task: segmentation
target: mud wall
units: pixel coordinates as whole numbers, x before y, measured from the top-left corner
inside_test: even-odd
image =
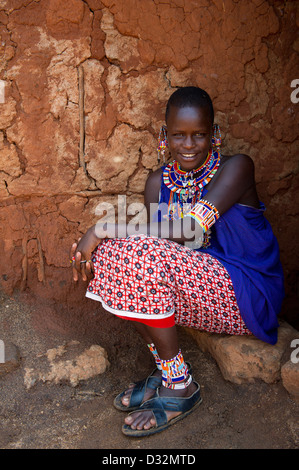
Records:
[[[181,0],[0,0],[0,80],[6,96],[0,104],[0,246],[1,258],[0,275],[1,289],[11,294],[16,289],[30,289],[42,297],[54,298],[60,301],[74,298],[68,256],[70,244],[95,221],[95,208],[100,201],[116,201],[117,194],[126,194],[128,204],[142,201],[144,183],[149,172],[156,167],[156,136],[163,119],[165,102],[176,87],[183,85],[197,85],[208,90],[214,101],[217,121],[221,127],[224,140],[223,152],[247,152],[255,161],[259,196],[267,205],[267,215],[279,240],[288,293],[296,296],[298,292],[298,249],[296,223],[299,211],[298,180],[298,104],[291,99],[291,82],[299,77],[298,64],[299,43],[296,34],[299,23],[298,1]]]

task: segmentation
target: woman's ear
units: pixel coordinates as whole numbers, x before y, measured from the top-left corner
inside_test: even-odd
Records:
[[[165,152],[168,147],[167,131],[167,127],[163,125],[160,130],[159,134],[158,143],[158,149],[157,147],[158,155],[158,163],[160,163],[162,156],[162,161],[164,165],[165,161]]]

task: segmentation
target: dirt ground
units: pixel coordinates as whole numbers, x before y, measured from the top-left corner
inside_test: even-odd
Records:
[[[194,341],[184,329],[179,329],[180,343],[186,360],[192,363],[195,380],[201,384],[203,403],[193,414],[163,432],[146,438],[128,438],[122,434],[121,428],[125,414],[113,408],[113,397],[125,388],[129,381],[144,378],[152,368],[151,356],[134,332],[132,325],[115,318],[110,322],[108,331],[102,326],[105,322],[101,315],[92,311],[84,328],[72,329],[71,312],[59,312],[51,305],[45,306],[36,298],[19,294],[12,297],[0,294],[0,339],[12,341],[18,347],[22,356],[20,368],[0,378],[0,449],[149,449],[183,449],[187,451],[191,449],[295,449],[299,447],[299,405],[293,402],[280,382],[270,385],[260,381],[253,384],[236,385],[224,380],[213,358],[199,351]],[[82,382],[75,388],[67,384],[38,383],[28,391],[24,385],[24,369],[35,357],[48,349],[62,344],[72,338],[88,345],[99,344],[107,350],[111,366],[103,375]]]

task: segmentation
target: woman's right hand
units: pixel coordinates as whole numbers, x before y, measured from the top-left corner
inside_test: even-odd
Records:
[[[78,243],[74,243],[71,248],[70,255],[70,260],[72,261],[73,279],[74,281],[78,281],[79,277],[80,273],[83,281],[90,280],[93,276],[93,264],[91,260],[92,256],[92,253],[99,244],[101,243],[102,239],[98,238],[95,233],[95,226],[92,226],[78,241]]]

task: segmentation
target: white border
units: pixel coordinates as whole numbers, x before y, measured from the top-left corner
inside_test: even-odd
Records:
[[[120,310],[115,309],[107,305],[100,296],[95,294],[88,291],[86,293],[86,297],[101,302],[103,307],[108,311],[117,316],[122,317],[122,316],[134,319],[134,318],[138,319],[161,320],[169,317],[173,315],[175,311],[174,307],[171,311],[164,314],[146,314],[134,312],[131,312]]]

